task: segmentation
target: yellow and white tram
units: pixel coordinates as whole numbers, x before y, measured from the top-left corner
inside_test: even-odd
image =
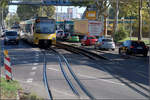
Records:
[[[23,38],[29,42],[39,46],[41,47],[45,46],[43,47],[48,47],[56,43],[56,38],[55,27],[55,23],[56,23],[54,19],[49,19],[46,17],[36,17],[36,18],[20,22],[21,32],[19,33],[21,33]]]

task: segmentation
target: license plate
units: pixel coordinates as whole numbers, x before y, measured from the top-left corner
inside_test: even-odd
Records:
[[[142,49],[142,47],[137,47],[137,49]]]

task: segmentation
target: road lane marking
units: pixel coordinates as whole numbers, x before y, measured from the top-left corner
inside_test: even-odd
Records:
[[[80,74],[78,74],[79,76],[89,78],[98,80],[103,81],[109,83],[117,84],[120,85],[124,85],[124,84],[112,81],[104,79],[99,79],[95,77],[91,76],[84,75]]]
[[[30,48],[35,51],[39,51],[39,49],[37,48]]]
[[[40,63],[33,63],[33,65],[38,65]]]
[[[53,68],[49,68],[47,69],[59,72],[61,70],[58,70]]]
[[[25,82],[30,83],[34,80],[32,78],[28,78],[30,79],[26,79],[28,80]]]
[[[72,95],[68,93],[63,91],[61,93],[61,90],[52,89],[56,92],[64,95],[71,96],[75,96],[73,95]]]
[[[32,67],[32,70],[36,70],[38,68],[36,67]]]
[[[30,75],[33,76],[34,76],[36,72],[30,72]]]

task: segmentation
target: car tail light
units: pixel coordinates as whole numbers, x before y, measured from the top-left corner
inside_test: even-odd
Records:
[[[146,46],[144,46],[144,48],[149,48]]]
[[[134,46],[130,46],[130,48],[134,48]]]

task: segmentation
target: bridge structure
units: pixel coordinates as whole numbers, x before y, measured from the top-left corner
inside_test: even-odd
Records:
[[[8,5],[40,5],[47,6],[45,5],[49,6],[47,5],[61,6],[74,6],[75,4],[79,4],[91,1],[93,0],[9,0]]]

